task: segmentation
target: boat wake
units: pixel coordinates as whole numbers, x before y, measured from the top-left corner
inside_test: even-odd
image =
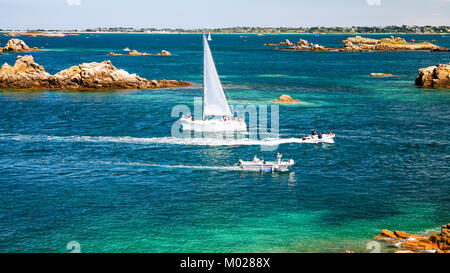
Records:
[[[334,143],[334,138],[315,139],[289,138],[270,138],[262,139],[240,138],[196,138],[192,137],[188,138],[162,137],[142,138],[126,136],[60,136],[38,135],[6,134],[0,134],[0,140],[8,140],[28,142],[75,142],[98,143],[116,143],[137,144],[141,144],[145,145],[154,144],[183,145],[206,146],[242,146],[240,145],[254,146],[258,145],[265,146],[274,146],[283,144],[296,143]]]
[[[239,166],[202,166],[182,165],[178,165],[156,164],[152,163],[134,162],[124,162],[102,161],[91,161],[88,163],[93,164],[115,165],[134,166],[154,167],[159,168],[168,168],[173,169],[171,168],[180,169],[188,169],[209,170],[216,170],[221,171],[219,170],[228,171],[237,171],[241,170]]]

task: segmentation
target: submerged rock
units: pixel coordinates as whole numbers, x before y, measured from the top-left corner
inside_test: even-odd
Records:
[[[300,103],[301,101],[297,99],[295,99],[295,100],[288,95],[281,95],[279,98],[274,100],[274,102],[283,103]]]
[[[392,77],[393,75],[394,74],[382,73],[370,73],[370,76],[375,77]]]
[[[11,66],[5,63],[0,70],[0,88],[19,89],[46,89],[69,90],[100,89],[129,89],[168,88],[184,86],[190,86],[189,82],[170,80],[150,81],[135,74],[131,74],[124,70],[115,68],[110,61],[85,63],[68,68],[53,75],[46,72],[43,66],[36,63],[31,55],[25,56],[18,56],[15,65]]]
[[[19,39],[10,39],[7,43],[3,49],[4,52],[23,52],[34,51],[38,51],[38,49],[36,48],[31,48],[23,41]]]
[[[380,232],[381,233],[373,238],[377,240],[387,241],[393,243],[397,246],[401,248],[406,249],[410,251],[422,252],[426,251],[427,252],[450,253],[450,224],[441,226],[441,234],[435,234],[430,236],[426,236],[413,234],[409,234],[405,232],[399,231],[394,231],[394,232],[384,229]],[[401,250],[395,253],[410,253],[407,251]]]
[[[427,87],[444,88],[450,88],[450,63],[448,64],[439,64],[437,65],[419,69],[418,74],[419,74],[415,81],[416,85]]]

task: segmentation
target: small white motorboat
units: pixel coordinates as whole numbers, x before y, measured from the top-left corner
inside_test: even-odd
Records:
[[[128,47],[127,47],[122,50],[128,52],[131,51]]]
[[[290,171],[291,165],[292,167],[295,163],[293,159],[287,160],[281,160],[282,155],[278,153],[277,156],[277,160],[275,161],[266,161],[263,159],[258,159],[255,154],[255,158],[251,161],[247,161],[239,160],[239,166],[243,171],[272,172],[286,172]]]
[[[309,136],[304,136],[301,138],[302,142],[309,143],[316,143],[323,142],[330,143],[334,143],[335,134],[334,133],[330,133],[328,134],[317,134]]]

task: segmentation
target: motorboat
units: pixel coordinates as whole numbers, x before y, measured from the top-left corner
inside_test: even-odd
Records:
[[[266,161],[263,159],[258,159],[255,154],[253,161],[247,161],[239,160],[238,164],[241,170],[245,171],[266,172],[288,172],[295,163],[293,159],[286,160],[282,160],[282,155],[278,153],[276,161]]]

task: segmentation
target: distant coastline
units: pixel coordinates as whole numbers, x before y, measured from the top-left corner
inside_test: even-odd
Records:
[[[400,34],[431,35],[435,34],[442,35],[450,34],[450,26],[411,26],[404,25],[400,26],[375,26],[369,27],[363,26],[341,27],[322,27],[318,26],[314,27],[238,27],[216,28],[191,29],[171,28],[144,28],[122,27],[91,28],[81,29],[42,29],[22,30],[0,29],[0,32],[6,33],[13,32],[24,32],[37,33],[41,32],[50,33],[85,34],[103,33],[114,34],[191,34],[212,33],[216,34],[263,35],[290,34],[310,34],[314,35],[321,34],[338,34],[357,35],[380,34],[391,35]]]
[[[347,32],[335,32],[313,33],[297,33],[291,32],[269,33],[237,33],[239,32],[233,33],[219,33],[211,32],[212,34],[243,35],[324,35],[328,34],[333,35],[449,35],[450,32],[436,33],[432,32],[428,33],[417,33],[403,32],[405,33],[397,32],[386,33],[360,32],[349,33]],[[77,32],[71,31],[57,31],[64,34],[143,34],[141,35],[150,34],[201,34],[204,32],[166,32],[162,31],[158,32],[159,31],[151,32],[128,32],[92,31],[94,32],[82,31]],[[16,31],[0,31],[0,34],[6,34],[12,32]]]

